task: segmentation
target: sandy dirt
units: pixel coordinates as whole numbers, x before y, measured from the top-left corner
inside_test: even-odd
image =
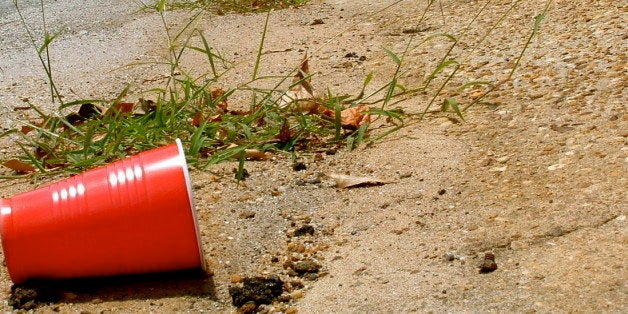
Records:
[[[538,35],[532,41],[512,82],[504,85],[466,112],[464,123],[452,113],[433,113],[384,139],[352,151],[341,149],[332,154],[302,154],[307,170],[294,171],[287,155],[245,165],[251,176],[240,186],[233,179],[234,164],[221,164],[206,171],[191,169],[203,245],[211,276],[203,278],[182,274],[104,280],[56,287],[54,302],[40,304],[36,312],[126,313],[143,312],[234,312],[228,289],[246,277],[278,275],[286,284],[280,301],[257,309],[263,312],[305,313],[498,312],[625,312],[628,305],[628,273],[625,266],[628,235],[626,231],[628,143],[626,30],[628,7],[625,1],[556,1],[552,3]],[[412,87],[420,86],[449,47],[444,39],[417,45],[427,36],[438,33],[461,34],[483,1],[441,1],[418,25],[426,1],[381,1],[374,3],[338,0],[314,1],[303,7],[272,12],[260,72],[270,75],[289,73],[308,52],[315,90],[357,94],[369,72],[374,72],[372,90],[390,81],[395,65],[383,48],[400,54],[412,38],[399,83]],[[129,82],[134,83],[131,98],[140,96],[138,92],[161,82],[168,69],[147,62],[159,60],[167,53],[163,27],[157,15],[139,11],[131,1],[112,1],[106,4],[61,0],[46,4],[50,27],[65,32],[51,47],[57,83],[67,99],[115,96]],[[489,10],[478,19],[452,54],[463,64],[453,86],[477,79],[497,81],[507,76],[531,31],[535,16],[543,11],[545,1],[523,1],[479,47],[473,45],[510,6],[511,1],[491,1]],[[1,127],[6,130],[34,113],[14,108],[23,106],[22,97],[44,107],[49,103],[45,78],[10,6],[2,4],[0,20],[0,93]],[[216,50],[237,66],[217,84],[227,88],[250,78],[266,14],[226,15],[203,15],[196,23]],[[317,173],[333,173],[383,178],[389,184],[349,189],[337,189],[331,180]],[[436,85],[424,93],[415,93],[398,104],[409,114],[421,112],[436,91]],[[3,181],[2,198],[36,187],[27,181]],[[3,311],[8,311],[11,283],[5,268],[0,274]],[[454,88],[443,91],[464,105],[477,96],[476,90],[458,91]],[[173,30],[186,24],[191,12],[169,12],[167,18]],[[190,54],[182,62],[202,74],[207,68],[201,56]],[[484,273],[479,272],[487,252],[494,255],[497,269]],[[316,272],[296,272],[302,262],[321,266]],[[15,150],[10,139],[3,139],[1,152],[6,156]],[[36,26],[37,6],[26,10]]]

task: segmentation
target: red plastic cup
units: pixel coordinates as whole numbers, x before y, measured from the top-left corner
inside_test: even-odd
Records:
[[[171,271],[198,268],[204,269],[205,265],[194,206],[190,179],[181,143],[178,139],[173,144],[141,153],[137,155],[34,190],[0,200],[0,232],[6,265],[13,283],[22,283],[31,279],[59,279],[106,276]]]

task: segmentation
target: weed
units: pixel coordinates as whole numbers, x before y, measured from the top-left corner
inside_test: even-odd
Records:
[[[223,12],[253,12],[268,11],[272,9],[280,9],[300,6],[306,3],[308,0],[199,0],[194,3],[206,9],[214,10],[219,13]]]
[[[38,47],[22,16],[22,21],[39,56],[50,83],[53,101],[59,101],[61,110],[76,109],[69,115],[49,115],[31,104],[40,119],[38,123],[24,122],[25,128],[10,130],[1,135],[16,134],[21,138],[17,142],[23,154],[16,159],[33,166],[42,174],[60,172],[79,172],[95,166],[104,164],[147,149],[167,144],[179,137],[185,143],[187,159],[194,167],[203,168],[228,160],[238,160],[237,180],[245,179],[244,164],[250,151],[284,151],[294,157],[300,152],[314,150],[332,145],[354,148],[364,141],[376,141],[404,127],[422,120],[445,88],[450,87],[453,78],[466,59],[459,60],[451,57],[452,52],[488,5],[489,1],[480,9],[461,33],[457,35],[442,33],[427,35],[416,44],[419,34],[413,33],[400,54],[384,48],[396,68],[389,81],[371,92],[366,92],[373,79],[373,73],[366,76],[358,96],[336,96],[329,89],[324,97],[314,97],[309,81],[311,76],[307,70],[307,58],[289,74],[275,79],[275,86],[269,89],[255,88],[252,83],[270,79],[259,72],[271,12],[267,13],[250,81],[226,90],[219,89],[213,86],[233,66],[213,49],[202,32],[193,28],[200,10],[177,32],[168,28],[165,14],[169,7],[186,2],[160,0],[149,6],[142,4],[145,10],[151,10],[160,16],[164,26],[168,48],[167,63],[170,73],[163,88],[146,91],[154,100],[141,100],[136,103],[125,102],[130,86],[126,87],[116,98],[107,100],[82,100],[64,104],[54,84],[47,48],[57,36],[46,33],[43,44]],[[400,83],[406,58],[411,50],[437,39],[446,39],[452,44],[420,87],[408,88]],[[430,92],[430,101],[410,124],[406,122],[410,116],[401,110],[390,108],[415,92]],[[181,65],[182,58],[187,51],[204,54],[212,72],[199,77],[192,77]],[[465,106],[452,97],[445,97],[438,111],[452,111],[464,121],[463,114],[475,101]],[[237,93],[249,93],[251,102],[248,110],[229,110],[228,99]],[[389,128],[369,139],[370,115],[385,119]],[[476,79],[456,87],[461,90],[475,86],[489,86],[488,94],[500,85]],[[543,15],[538,15],[533,30],[508,79],[512,76],[532,38],[537,32]],[[415,29],[423,23],[427,13],[437,1],[430,0]],[[299,4],[303,1],[268,1],[263,3],[280,7],[288,3]],[[475,44],[475,48],[502,22],[503,16]],[[290,77],[296,77],[288,92],[280,88]],[[216,1],[221,4],[242,4],[247,1]],[[432,92],[430,88],[433,82],[440,82]],[[385,7],[382,11],[400,2]],[[42,18],[44,9],[42,0]]]
[[[301,6],[305,4],[308,0],[178,0],[174,1],[163,1],[163,8],[172,9],[200,9],[216,13],[220,15],[231,12],[239,13],[260,12],[264,12],[272,10],[282,9]],[[146,8],[151,6],[145,4],[142,0],[136,0],[142,7]]]

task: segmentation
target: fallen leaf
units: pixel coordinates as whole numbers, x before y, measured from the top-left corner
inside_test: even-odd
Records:
[[[369,110],[369,106],[364,105],[357,106],[342,110],[341,115],[341,123],[343,128],[353,130],[357,129],[362,125],[366,123],[370,123],[370,114],[365,114]]]
[[[105,113],[106,117],[108,115],[124,115],[132,113],[134,109],[135,105],[135,103],[128,103],[123,102],[119,103],[116,103],[111,106]]]
[[[72,125],[76,125],[80,124],[86,120],[77,113],[72,113],[70,114],[65,116],[66,121]]]
[[[30,126],[26,125],[24,125],[23,127],[22,125],[20,132],[23,134],[27,134],[33,130],[34,128]]]
[[[34,151],[35,157],[41,160],[42,159],[46,159],[49,157],[50,153],[48,152],[40,146],[37,146]]]
[[[214,101],[220,99],[220,101],[216,106],[224,112],[228,112],[228,106],[226,97],[224,97],[225,92],[226,93],[223,89],[218,88],[211,90],[211,100]]]
[[[192,117],[192,122],[191,120],[192,125],[197,127],[200,125],[202,118],[203,120],[203,115],[201,111],[197,111]]]
[[[268,154],[260,150],[254,149],[245,149],[245,155],[247,160],[259,160],[257,161],[267,160],[268,158]]]
[[[280,107],[286,107],[292,104],[294,110],[301,113],[319,113],[324,107],[320,105],[320,101],[314,95],[314,91],[311,82],[308,61],[308,56],[306,55],[302,61],[299,69],[293,79],[293,84],[296,84],[282,96],[278,103]]]
[[[332,173],[328,173],[326,176],[334,180],[336,184],[336,187],[341,188],[346,188],[361,187],[368,186],[381,185],[389,183],[380,179],[369,177],[361,177],[345,175]]]
[[[44,121],[42,122],[32,122],[31,125],[26,125],[22,126],[20,132],[23,134],[27,134],[32,131],[45,125],[46,122]]]
[[[80,107],[77,113],[72,113],[66,116],[65,117],[66,121],[73,125],[78,125],[90,119],[100,117],[102,113],[101,109],[95,105],[91,103],[83,103]]]
[[[286,120],[282,126],[277,137],[280,143],[287,143],[292,139],[295,134],[292,130],[291,132],[290,126],[287,120]]]
[[[78,113],[82,118],[89,119],[95,118],[101,115],[103,113],[102,112],[101,108],[91,103],[85,103],[80,106]]]
[[[191,124],[197,127],[203,122],[218,122],[222,120],[222,114],[218,114],[213,116],[204,116],[202,111],[198,111],[198,112],[194,114],[191,118]]]
[[[267,160],[269,157],[267,153],[257,149],[244,149],[245,158],[248,160],[255,160],[259,161],[263,160]],[[231,149],[239,146],[233,143],[227,147],[227,149]],[[237,159],[242,155],[238,154],[237,154],[232,157]]]
[[[35,171],[35,168],[30,164],[21,161],[17,159],[12,159],[4,162],[2,165],[11,169],[17,172],[23,173],[27,172],[31,172]]]

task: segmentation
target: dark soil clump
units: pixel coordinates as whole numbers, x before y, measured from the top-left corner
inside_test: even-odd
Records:
[[[26,311],[35,309],[41,305],[47,303],[52,303],[57,302],[60,298],[59,294],[49,289],[39,289],[23,286],[14,285],[11,289],[11,294],[8,300],[8,305],[17,310],[26,310]]]
[[[277,275],[271,275],[267,277],[250,277],[244,278],[242,286],[235,286],[229,287],[229,293],[231,296],[233,305],[237,307],[241,307],[249,302],[253,302],[257,305],[266,304],[270,304],[283,293],[283,282]]]

